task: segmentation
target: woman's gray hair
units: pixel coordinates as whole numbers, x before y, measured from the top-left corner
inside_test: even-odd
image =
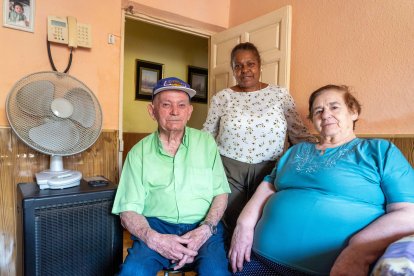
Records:
[[[320,95],[327,90],[335,90],[343,92],[344,97],[344,101],[348,108],[348,110],[355,112],[359,115],[361,112],[361,105],[356,98],[352,95],[349,87],[345,85],[339,85],[329,84],[319,88],[312,93],[309,98],[309,110],[308,119],[312,121],[313,108],[313,104],[316,98]],[[355,120],[353,126],[354,130],[355,128],[355,124],[357,120]]]

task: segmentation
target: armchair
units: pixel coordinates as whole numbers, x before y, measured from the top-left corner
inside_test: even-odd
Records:
[[[409,236],[408,236],[394,242],[389,245],[383,255],[378,261],[375,266],[372,272],[371,276],[414,276],[414,234]]]

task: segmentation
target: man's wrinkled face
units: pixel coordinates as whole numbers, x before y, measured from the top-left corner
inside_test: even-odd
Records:
[[[160,131],[164,131],[168,132],[175,131],[183,131],[185,128],[187,122],[190,118],[193,110],[189,97],[185,92],[174,90],[167,90],[156,94],[153,103],[148,105],[148,110],[150,115],[153,119],[157,121]]]

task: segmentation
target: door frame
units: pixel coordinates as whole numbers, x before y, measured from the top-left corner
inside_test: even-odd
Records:
[[[144,12],[139,9],[142,12],[134,12],[134,6],[130,6],[127,8],[122,10],[121,23],[121,35],[120,64],[120,88],[119,105],[119,121],[118,156],[119,178],[122,170],[122,157],[124,148],[122,134],[123,136],[123,86],[124,60],[125,26],[126,18],[136,20],[181,32],[188,33],[196,36],[200,36],[208,39],[208,69],[211,69],[212,65],[211,56],[212,52],[211,47],[211,37],[217,33],[225,30],[229,30],[229,28],[212,28],[213,25],[206,25],[199,21],[194,20],[186,21],[186,25],[181,24],[176,20],[165,15],[159,14],[153,11]],[[282,7],[287,21],[283,24],[287,24],[288,33],[287,36],[287,48],[289,59],[285,62],[288,62],[286,75],[287,81],[286,85],[289,87],[290,79],[290,70],[291,24],[291,7],[289,5]],[[212,82],[213,78],[211,73],[208,78],[208,96],[212,95]],[[258,17],[267,18],[274,15],[272,14],[282,9],[279,9]],[[235,28],[243,26],[243,24],[250,24],[251,20],[230,28]]]
[[[188,26],[181,25],[166,18],[159,17],[155,17],[140,13],[135,13],[132,11],[125,8],[122,12],[121,17],[120,56],[120,64],[119,77],[120,81],[119,90],[119,110],[118,119],[119,117],[118,126],[118,177],[120,178],[123,166],[122,162],[124,147],[123,136],[123,107],[124,85],[123,81],[124,67],[124,58],[125,36],[125,27],[126,19],[136,20],[166,28],[194,35],[203,37],[208,39],[208,62],[209,60],[208,68],[210,68],[210,39],[211,35],[217,33],[207,29],[201,29],[196,27]]]

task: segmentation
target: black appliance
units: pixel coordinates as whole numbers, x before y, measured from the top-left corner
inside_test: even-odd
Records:
[[[115,275],[122,261],[122,251],[123,233],[118,216],[111,214],[112,205],[116,190],[116,185],[110,182],[105,186],[94,187],[81,180],[80,186],[58,190],[40,190],[36,183],[24,183],[18,184],[17,201],[17,235],[18,275],[37,276],[55,275],[63,276],[86,275]],[[19,270],[23,268],[23,272]]]

